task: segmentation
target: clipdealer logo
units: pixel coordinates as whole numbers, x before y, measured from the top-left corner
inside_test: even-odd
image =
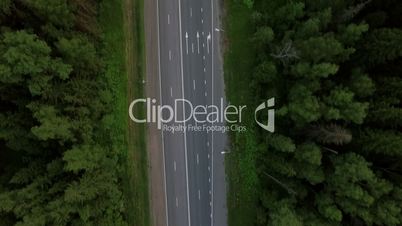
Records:
[[[262,128],[267,131],[271,132],[271,133],[275,132],[275,111],[273,108],[275,105],[275,98],[272,98],[267,101],[259,105],[256,109],[254,114],[256,123]],[[260,111],[267,109],[268,115],[267,124],[265,124],[259,121],[257,116]]]
[[[177,132],[185,130],[199,132],[197,131],[212,132],[225,132],[229,131],[242,132],[246,131],[245,126],[241,126],[242,118],[247,107],[246,105],[237,106],[228,104],[230,105],[225,106],[223,98],[220,98],[219,105],[198,105],[194,106],[189,100],[183,99],[175,99],[173,105],[158,105],[156,99],[146,98],[133,100],[129,107],[129,115],[131,120],[136,123],[156,123],[159,130],[174,132]],[[273,109],[268,109],[268,123],[266,124],[259,122],[257,116],[259,112],[265,109],[274,107],[275,102],[274,98],[272,98],[257,107],[255,111],[255,120],[260,127],[270,132],[274,132],[275,112]],[[146,114],[142,117],[135,114],[135,110],[142,107],[146,107]]]

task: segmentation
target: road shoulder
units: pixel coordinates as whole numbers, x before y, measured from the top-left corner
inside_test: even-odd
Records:
[[[166,226],[167,219],[166,218],[166,207],[165,186],[164,163],[162,141],[162,135],[160,130],[158,130],[155,124],[149,124],[147,132],[147,147],[149,163],[148,171],[149,175],[150,199],[151,225],[156,226]],[[158,39],[157,4],[157,0],[145,0],[144,10],[145,16],[145,31],[146,67],[146,91],[147,97],[158,99],[159,101],[160,97],[158,59]]]

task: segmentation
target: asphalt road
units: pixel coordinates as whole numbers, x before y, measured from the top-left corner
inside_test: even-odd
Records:
[[[157,4],[158,18],[158,29],[159,69],[161,101],[163,105],[174,105],[174,99],[187,99],[194,105],[204,105],[218,104],[224,96],[224,85],[219,41],[220,31],[215,30],[219,25],[218,3],[214,0],[159,0]],[[162,132],[164,160],[167,226],[207,226],[211,225],[222,226],[227,226],[226,191],[223,152],[226,144],[226,134],[195,131],[187,131],[179,133]],[[183,105],[179,111],[179,118],[187,114],[188,109]],[[187,121],[184,126],[196,125],[195,121]]]

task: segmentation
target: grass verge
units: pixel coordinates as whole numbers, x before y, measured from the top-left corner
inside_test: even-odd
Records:
[[[127,221],[130,225],[143,226],[150,226],[147,161],[146,142],[145,136],[146,130],[145,125],[131,123],[128,117],[128,107],[130,102],[137,98],[143,98],[144,89],[142,81],[145,74],[144,69],[145,62],[144,45],[143,8],[144,0],[103,0],[100,6],[100,23],[102,27],[103,34],[104,50],[103,54],[106,67],[106,79],[113,94],[113,111],[110,121],[113,137],[113,147],[122,154],[122,167],[121,172]],[[138,114],[145,114],[145,109],[135,109]]]
[[[256,217],[256,190],[257,178],[255,166],[255,157],[257,149],[255,141],[253,115],[249,112],[244,117],[243,123],[247,126],[247,133],[234,133],[230,135],[231,143],[231,154],[227,156],[226,165],[229,187],[228,198],[229,226],[236,226],[252,225]],[[251,74],[255,65],[254,60],[255,56],[254,51],[249,42],[253,29],[250,25],[250,19],[251,11],[238,1],[232,0],[225,0],[226,20],[225,18],[226,36],[228,43],[226,47],[224,67],[225,71],[226,94],[230,103],[236,105],[242,105],[254,102],[250,88]]]

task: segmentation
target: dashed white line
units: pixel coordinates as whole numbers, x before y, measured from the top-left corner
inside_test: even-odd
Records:
[[[192,53],[194,53],[194,43],[192,43]]]
[[[205,79],[204,82],[205,86],[207,83],[207,81]]]
[[[178,198],[176,196],[176,207],[178,207]]]
[[[201,12],[203,12],[203,8],[201,8]]]
[[[190,8],[190,17],[192,17],[193,13],[192,8]]]
[[[210,145],[209,140],[207,143],[208,148]]]
[[[170,14],[168,14],[168,23],[170,26]]]
[[[204,21],[204,20],[202,19],[201,21],[203,25]]]
[[[205,92],[205,96],[207,97],[207,92]]]
[[[198,199],[201,200],[201,194],[199,189],[198,192]]]
[[[171,86],[170,89],[170,96],[173,97],[173,90]]]
[[[169,51],[169,61],[173,60],[172,59],[172,54],[170,49]]]
[[[175,173],[177,169],[176,162],[177,161],[174,161],[174,169]]]
[[[196,158],[197,156],[197,165],[199,165],[199,154],[197,154]]]
[[[206,72],[206,68],[204,68],[204,72]]]
[[[193,90],[197,89],[196,88],[196,84],[194,79],[193,81]]]

